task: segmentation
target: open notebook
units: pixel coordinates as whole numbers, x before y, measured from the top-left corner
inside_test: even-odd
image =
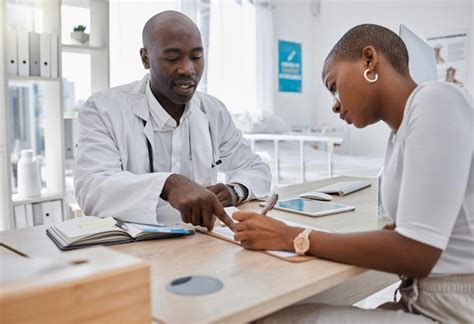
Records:
[[[211,232],[204,228],[196,227],[196,230],[202,233],[210,235],[215,237],[221,239],[240,245],[239,242],[234,240],[234,234],[227,226],[223,225],[214,227],[213,231]],[[280,251],[266,250],[264,252],[272,256],[282,259],[286,261],[295,262],[300,262],[305,261],[312,260],[316,257],[304,255],[299,255],[294,252]],[[283,222],[289,226],[292,226],[306,228],[311,228],[320,231],[325,231],[323,230],[307,226],[293,222],[277,218],[276,219]],[[232,215],[234,211],[238,211],[238,209],[234,207],[228,207],[224,209],[228,215]]]
[[[181,227],[161,227],[132,223],[125,223],[111,217],[103,218],[95,216],[86,216],[69,220],[53,225],[46,230],[47,234],[56,244],[62,250],[67,250],[85,247],[98,244],[107,245],[154,239],[176,237],[193,234],[194,230]]]

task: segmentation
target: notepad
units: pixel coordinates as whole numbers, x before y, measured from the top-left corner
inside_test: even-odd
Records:
[[[197,231],[204,234],[210,235],[217,238],[222,239],[235,244],[240,245],[239,242],[234,240],[234,233],[226,226],[216,226],[211,233],[207,229],[199,227],[195,227]],[[313,260],[315,257],[307,255],[300,255],[294,252],[282,251],[266,250],[264,252],[270,255],[281,259],[286,261],[295,262],[300,262],[304,261]],[[306,228],[311,228],[315,230],[327,232],[327,231],[307,226],[290,221],[281,219],[275,218],[289,226],[292,226]],[[233,215],[233,211],[238,211],[237,207],[232,209],[224,208],[229,216]]]
[[[175,237],[183,236],[193,234],[194,230],[182,227],[159,227],[141,224],[131,223],[125,223],[111,217],[103,218],[92,216],[86,216],[70,220],[53,225],[47,229],[47,234],[56,244],[62,250],[69,250],[99,244],[106,245],[123,243],[146,240]]]

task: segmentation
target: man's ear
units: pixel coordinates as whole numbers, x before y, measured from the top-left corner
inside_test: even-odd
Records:
[[[367,46],[363,48],[362,53],[362,59],[364,60],[366,67],[372,71],[375,70],[376,67],[378,63],[378,54],[376,50],[373,46]]]
[[[148,54],[146,49],[145,48],[141,48],[140,51],[141,60],[143,65],[145,69],[149,69],[150,68],[149,63]]]

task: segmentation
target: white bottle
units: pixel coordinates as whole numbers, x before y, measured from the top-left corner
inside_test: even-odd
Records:
[[[18,176],[18,196],[25,198],[39,196],[41,195],[41,186],[38,163],[35,156],[33,150],[22,150],[20,160],[19,158],[17,166]]]
[[[384,220],[382,221],[391,220],[390,216],[387,214],[383,206],[382,197],[382,193],[381,195],[382,189],[382,176],[384,168],[382,167],[377,175],[377,184],[376,189],[377,193],[376,200],[376,215],[378,220]]]

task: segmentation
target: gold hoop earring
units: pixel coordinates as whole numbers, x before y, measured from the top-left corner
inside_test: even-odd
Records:
[[[377,81],[378,79],[378,75],[376,72],[375,75],[374,79],[369,79],[368,74],[370,71],[370,69],[366,69],[364,72],[364,77],[369,83],[373,83]]]

